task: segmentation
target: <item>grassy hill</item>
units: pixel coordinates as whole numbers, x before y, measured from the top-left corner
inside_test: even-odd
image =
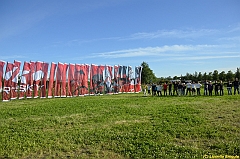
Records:
[[[10,102],[0,102],[0,158],[176,158],[199,158],[224,155],[235,156],[240,156],[240,96],[210,96],[166,97],[143,97],[142,94],[121,94],[117,95],[111,95],[68,98],[46,99],[15,100]]]

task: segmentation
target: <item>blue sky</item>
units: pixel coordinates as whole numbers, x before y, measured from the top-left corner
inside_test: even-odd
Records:
[[[147,62],[157,77],[178,76],[188,73],[201,72],[210,72],[215,70],[224,71],[232,70],[234,72],[240,65],[240,0],[27,0],[0,0],[0,60],[13,62],[13,60],[26,61],[38,61],[88,64],[127,65],[136,66],[140,65],[143,61]]]

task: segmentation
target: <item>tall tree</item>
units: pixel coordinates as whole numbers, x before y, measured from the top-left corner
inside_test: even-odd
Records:
[[[212,75],[213,80],[217,81],[218,79],[219,81],[219,77],[217,69],[216,71],[215,69]]]
[[[235,74],[235,78],[236,78],[240,79],[240,71],[238,67]]]
[[[221,71],[223,72],[219,73],[219,80],[226,81],[226,76],[225,71]]]
[[[208,76],[206,72],[205,72],[202,77],[203,80],[208,80]]]
[[[145,84],[154,82],[154,84],[157,80],[157,78],[153,72],[153,70],[151,70],[149,66],[146,62],[142,62],[141,67],[142,65],[142,69],[141,80],[143,84]]]
[[[208,75],[208,80],[213,80],[212,72],[209,72]]]
[[[202,80],[203,76],[201,72],[199,72],[198,75],[197,80],[200,81]]]
[[[234,75],[232,71],[230,70],[229,70],[226,75],[226,79],[232,81],[234,79]]]

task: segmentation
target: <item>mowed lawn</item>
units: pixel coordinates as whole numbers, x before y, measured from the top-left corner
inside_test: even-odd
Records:
[[[45,99],[16,100],[9,102],[0,102],[0,158],[202,158],[205,156],[218,156],[223,155],[236,156],[240,156],[240,95],[210,96],[166,97],[145,97],[141,94],[120,94],[118,95],[90,96],[86,97]]]

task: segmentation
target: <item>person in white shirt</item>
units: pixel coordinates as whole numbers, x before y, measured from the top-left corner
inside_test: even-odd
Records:
[[[161,94],[162,90],[162,85],[160,84],[156,86],[157,88],[157,94],[158,96],[162,96],[162,92]]]
[[[192,86],[191,82],[187,82],[189,83],[186,83],[186,89],[187,87],[186,96],[188,93],[188,91],[191,96],[191,90]]]
[[[199,81],[197,82],[199,83],[195,84],[197,91],[197,95],[201,95],[200,90],[201,86],[202,86]]]

